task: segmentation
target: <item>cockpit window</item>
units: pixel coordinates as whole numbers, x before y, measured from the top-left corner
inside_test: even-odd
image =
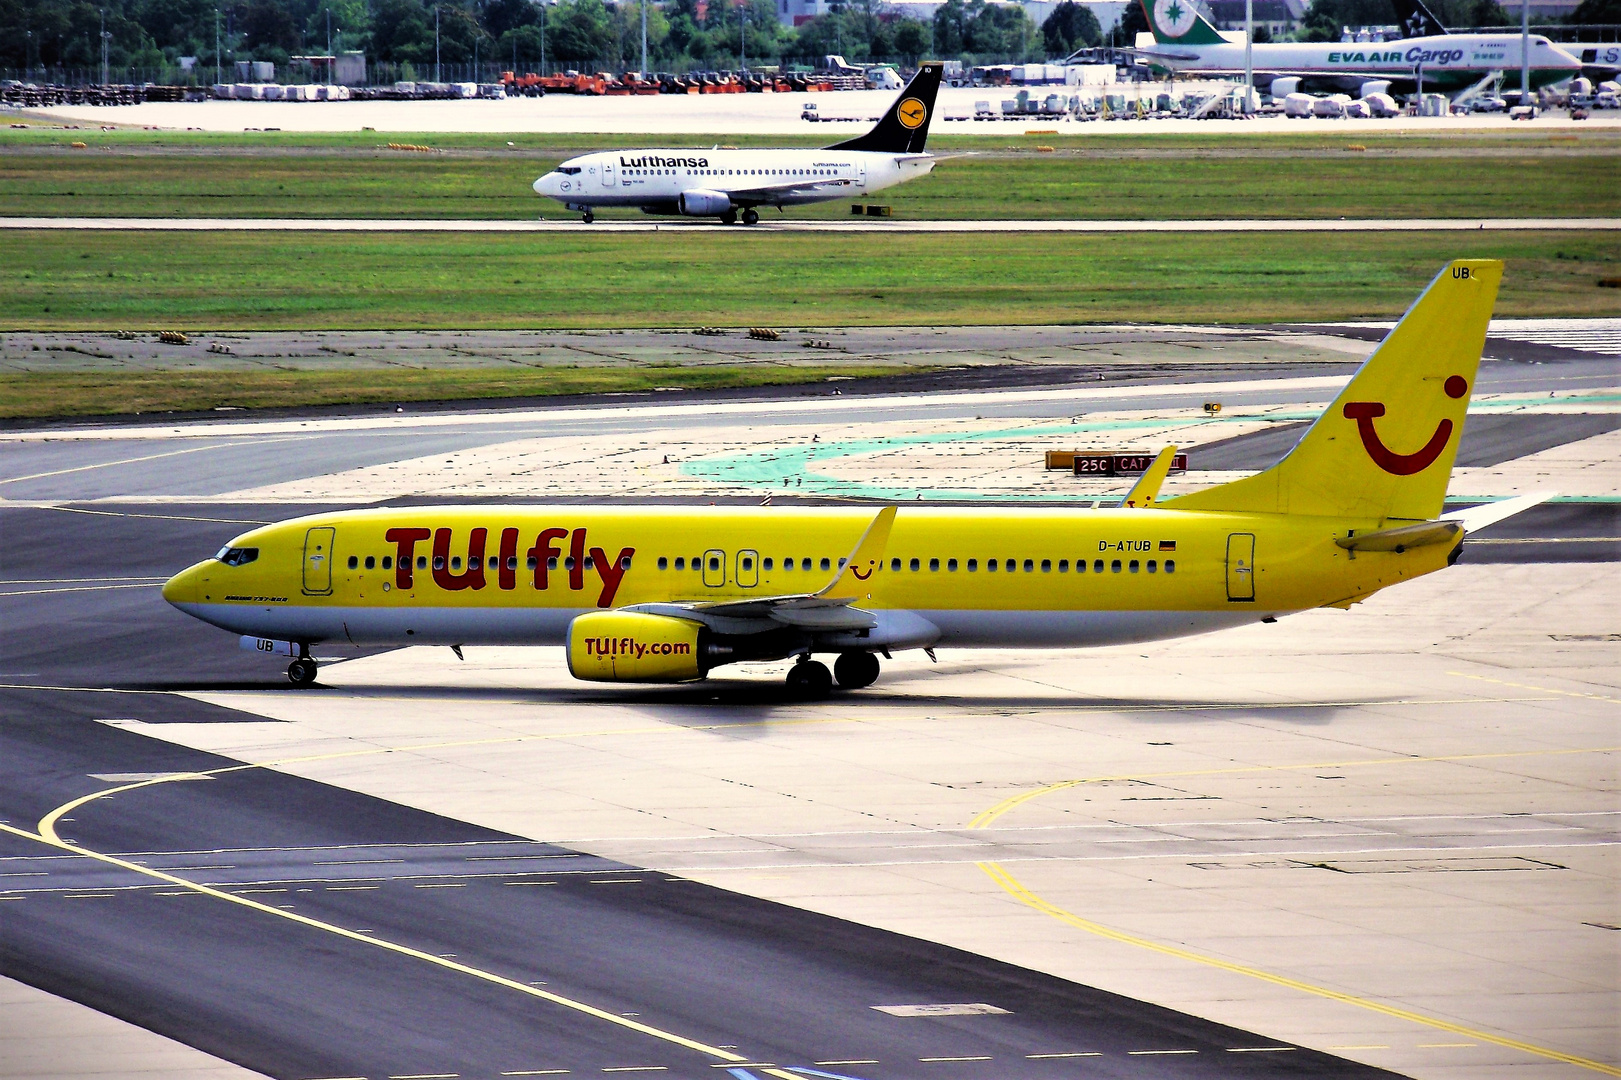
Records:
[[[227,565],[234,566],[240,566],[255,561],[259,554],[259,549],[252,547],[237,548],[227,546],[217,553],[216,558]]]
[[[577,167],[559,166],[556,171],[566,175],[574,175],[578,174],[582,171],[581,167]]]

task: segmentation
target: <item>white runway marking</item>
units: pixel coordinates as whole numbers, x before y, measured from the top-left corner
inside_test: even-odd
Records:
[[[1558,347],[1604,355],[1621,356],[1621,318],[1566,318],[1550,319],[1509,318],[1490,320],[1487,337]],[[1392,321],[1362,321],[1328,324],[1336,326],[1390,329],[1396,324]]]
[[[1426,218],[1401,220],[1375,219],[1065,220],[900,220],[890,219],[766,221],[751,231],[835,233],[868,232],[905,233],[1111,233],[1516,231],[1621,231],[1621,218],[1502,218],[1482,219]],[[503,233],[564,232],[573,234],[711,230],[728,228],[711,220],[641,220],[599,221],[588,226],[575,219],[494,220],[226,218],[0,217],[0,228],[26,230],[402,232]]]

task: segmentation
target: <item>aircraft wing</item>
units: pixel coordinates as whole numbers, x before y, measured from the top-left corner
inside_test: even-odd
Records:
[[[754,597],[740,600],[671,602],[636,605],[626,609],[701,621],[717,631],[732,633],[756,632],[784,625],[823,630],[863,629],[877,624],[872,614],[852,607],[860,599],[870,599],[870,589],[866,584],[880,566],[897,510],[893,505],[882,509],[867,528],[849,557],[841,561],[830,581],[816,592]]]
[[[734,203],[742,204],[752,202],[768,203],[778,196],[804,192],[828,191],[853,185],[854,180],[847,178],[826,178],[814,180],[808,178],[800,181],[762,185],[745,189],[731,190],[726,193],[731,196]]]

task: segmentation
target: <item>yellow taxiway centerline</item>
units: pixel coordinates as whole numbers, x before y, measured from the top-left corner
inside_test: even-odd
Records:
[[[996,884],[1021,903],[1073,927],[1101,937],[1387,1015],[1396,1018],[1621,1078],[1620,1067],[1491,1033],[1331,989],[1124,932],[1084,918],[1041,898],[995,861],[976,864]],[[1137,780],[1253,773],[1429,763],[1443,763],[1617,752],[1621,747],[1608,747],[1416,757],[1397,757],[1339,762],[1273,766],[1255,766],[1085,778],[1055,783],[1006,799],[972,819],[968,829],[983,829],[1006,813],[1047,794],[1088,784],[1127,779]],[[1546,690],[1504,683],[1520,689]],[[1588,698],[1595,695],[1569,694]]]

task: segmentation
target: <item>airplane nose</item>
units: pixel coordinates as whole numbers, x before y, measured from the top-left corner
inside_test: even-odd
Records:
[[[168,580],[163,587],[162,594],[165,600],[175,606],[198,603],[201,599],[207,563],[198,563],[175,575]]]
[[[544,175],[536,180],[532,186],[534,191],[538,194],[545,196],[553,194],[553,186],[557,173],[553,172]]]

